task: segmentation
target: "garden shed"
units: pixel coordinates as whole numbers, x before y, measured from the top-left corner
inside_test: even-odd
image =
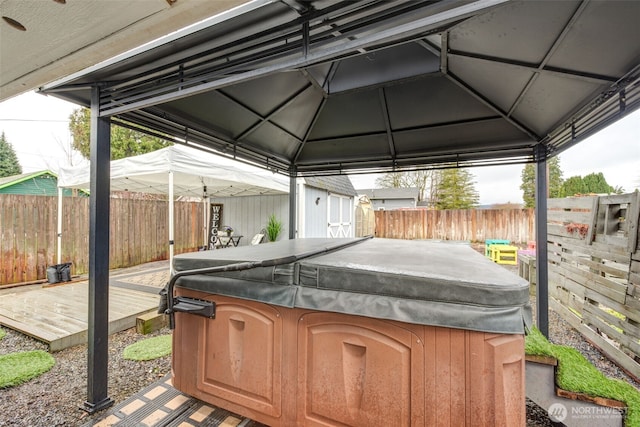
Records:
[[[50,171],[46,170],[27,173],[0,178],[0,194],[38,195],[51,196],[58,196],[58,176]],[[68,189],[63,192],[63,195],[68,196],[72,194],[72,190]],[[88,196],[87,192],[81,191],[79,195]]]
[[[92,108],[92,222],[91,226],[92,292],[88,408],[95,411],[109,404],[106,389],[105,337],[107,284],[108,218],[110,122],[125,122],[167,135],[175,142],[216,149],[230,157],[251,161],[288,176],[293,189],[296,177],[370,171],[477,166],[491,164],[536,163],[539,178],[545,177],[547,159],[574,145],[595,132],[640,107],[640,3],[624,1],[583,1],[541,2],[488,0],[456,1],[343,2],[331,0],[312,2],[290,0],[269,2],[255,0],[143,46],[76,73],[58,73],[59,80],[40,80],[43,92]],[[538,324],[545,333],[547,319],[547,245],[538,245]],[[537,180],[537,241],[546,242],[546,179]],[[52,20],[50,15],[39,16],[43,22],[55,21],[66,27],[74,8],[67,7]],[[295,199],[290,199],[290,219],[296,214]],[[17,41],[14,46],[38,46]]]

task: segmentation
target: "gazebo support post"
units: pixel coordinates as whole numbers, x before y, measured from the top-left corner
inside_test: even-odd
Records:
[[[548,187],[548,175],[547,168],[546,147],[542,144],[536,145],[536,183],[535,206],[536,237],[536,307],[537,327],[544,336],[548,338],[548,312],[549,308],[548,297],[548,260],[547,237],[547,209]]]
[[[169,185],[168,203],[169,211],[168,215],[169,225],[169,261],[170,271],[173,271],[174,244],[174,208],[175,210],[174,201],[174,176],[173,171],[169,171],[168,175]]]
[[[108,349],[109,275],[110,195],[110,117],[100,117],[100,86],[92,86],[91,98],[90,164],[90,217],[89,240],[89,279],[88,312],[88,361],[87,384],[87,399],[82,409],[90,413],[96,412],[112,405],[114,401],[107,395],[108,367]]]
[[[296,190],[297,184],[296,173],[295,169],[291,171],[289,187],[289,239],[296,239],[296,227],[297,203]]]

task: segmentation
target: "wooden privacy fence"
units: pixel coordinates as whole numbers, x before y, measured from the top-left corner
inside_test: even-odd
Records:
[[[431,239],[465,241],[484,241],[488,239],[507,239],[515,243],[525,243],[535,239],[535,218],[534,209],[490,209],[468,210],[438,210],[412,209],[410,210],[393,210],[375,211],[375,236],[380,237],[403,239]]]
[[[623,195],[558,199],[548,199],[548,241],[550,306],[619,365],[636,377],[640,378],[640,285],[640,250],[638,243],[640,208],[640,192]]]
[[[12,283],[25,282],[46,278],[46,267],[56,263],[57,235],[57,197],[10,195],[0,195],[0,285]],[[110,213],[110,268],[119,268],[157,260],[168,259],[168,201],[112,198]],[[88,269],[89,197],[64,197],[62,223],[62,262],[72,262],[72,274],[85,274]],[[203,208],[201,203],[191,202],[176,202],[174,216],[175,229],[174,248],[176,254],[195,250],[203,244]]]

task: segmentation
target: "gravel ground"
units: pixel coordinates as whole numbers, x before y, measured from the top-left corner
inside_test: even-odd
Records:
[[[86,399],[87,384],[86,375],[87,357],[86,346],[77,346],[53,353],[56,363],[50,371],[27,383],[16,387],[0,390],[0,427],[13,426],[51,427],[56,426],[77,426],[100,417],[101,413],[90,416],[80,408]],[[109,365],[108,394],[117,404],[166,374],[170,371],[170,356],[146,362],[138,362],[122,359],[122,353],[125,347],[141,339],[169,333],[167,328],[146,336],[137,334],[134,328],[112,335],[109,341]],[[571,346],[577,349],[598,368],[608,376],[627,380],[639,389],[640,385],[632,380],[621,370],[587,342],[552,310],[549,316],[551,342]],[[8,333],[0,342],[0,354],[39,349],[47,350],[47,346],[20,333],[4,328]],[[546,410],[527,400],[527,426],[536,427],[554,426],[547,417]]]
[[[27,383],[7,389],[0,389],[0,426],[40,427],[67,426],[80,426],[93,418],[98,419],[102,413],[90,416],[80,408],[87,399],[87,349],[85,345],[68,348],[52,354],[57,362],[50,371]],[[148,335],[141,335],[134,328],[109,336],[108,394],[117,404],[157,380],[170,371],[170,356],[150,361],[140,362],[123,359],[122,354],[125,347],[141,339],[169,333],[167,328]],[[17,332],[4,328],[8,333],[0,342],[0,354],[41,349],[48,350],[48,346]]]

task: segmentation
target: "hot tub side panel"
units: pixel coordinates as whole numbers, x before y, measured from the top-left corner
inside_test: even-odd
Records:
[[[189,395],[272,426],[304,425],[309,426],[388,426],[525,425],[524,356],[524,340],[522,335],[495,334],[374,319],[353,315],[286,308],[179,288],[178,294],[217,302],[217,315],[215,320],[177,312],[174,336],[174,386]]]
[[[297,395],[298,425],[311,426],[333,426],[338,425],[361,426],[424,426],[424,347],[422,338],[415,333],[394,323],[355,316],[318,312],[302,312],[298,325],[298,390]]]
[[[286,335],[289,312],[270,305],[183,289],[179,291],[179,295],[212,301],[216,304],[216,319],[209,319],[189,314],[176,313],[176,327],[173,334],[174,347],[172,364],[173,368],[173,383],[175,388],[201,400],[243,415],[269,425],[282,425],[282,419],[292,419],[294,409],[285,407],[292,402],[286,399],[284,390],[295,388],[295,381],[287,382],[287,378],[295,378],[295,373],[289,370],[296,365],[291,359],[291,352],[286,353],[284,342],[292,339]]]

